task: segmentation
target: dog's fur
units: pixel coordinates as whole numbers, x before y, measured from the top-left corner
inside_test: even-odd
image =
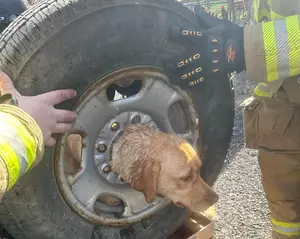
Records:
[[[185,207],[192,211],[203,211],[213,204],[218,200],[218,196],[203,180],[200,176],[201,161],[194,150],[185,139],[172,134],[164,133],[149,126],[136,125],[132,125],[125,128],[123,132],[113,145],[111,166],[113,171],[119,173],[122,178],[131,185],[131,187],[143,193],[147,202],[150,203],[155,199],[156,195],[161,195],[166,197],[173,201],[177,205]]]

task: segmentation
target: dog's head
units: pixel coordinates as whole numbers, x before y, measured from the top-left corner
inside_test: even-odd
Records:
[[[201,161],[197,154],[190,144],[185,141],[172,145],[168,145],[161,150],[159,158],[154,156],[156,154],[150,154],[148,158],[145,157],[146,160],[140,161],[135,165],[134,175],[130,181],[131,186],[137,190],[141,191],[145,196],[146,201],[149,203],[153,201],[157,194],[165,196],[179,206],[185,207],[192,211],[203,211],[217,202],[218,196],[211,187],[206,184],[200,176]]]

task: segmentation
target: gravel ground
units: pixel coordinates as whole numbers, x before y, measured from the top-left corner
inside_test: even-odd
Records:
[[[271,227],[269,219],[269,214],[265,197],[260,180],[260,171],[257,160],[257,151],[246,149],[244,143],[242,109],[239,105],[247,98],[251,95],[252,86],[247,81],[242,73],[234,79],[236,98],[236,113],[234,130],[231,145],[228,154],[226,164],[215,185],[215,189],[218,193],[220,197],[219,201],[216,207],[216,220],[217,218],[216,235],[216,239],[267,239],[271,238]]]

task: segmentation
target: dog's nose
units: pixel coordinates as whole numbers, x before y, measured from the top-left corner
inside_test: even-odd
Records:
[[[219,198],[218,194],[214,192],[209,193],[206,197],[207,201],[212,205],[214,205],[216,202],[217,204],[217,202]]]
[[[219,198],[219,197],[216,193],[212,200],[212,203],[213,205],[218,202]]]

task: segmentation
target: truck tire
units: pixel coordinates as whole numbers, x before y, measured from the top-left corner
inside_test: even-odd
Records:
[[[93,83],[103,76],[119,68],[135,65],[149,65],[164,68],[165,64],[184,52],[188,46],[181,46],[171,40],[168,34],[170,27],[174,25],[190,28],[197,27],[197,20],[193,12],[175,1],[171,0],[48,0],[40,3],[27,10],[4,30],[0,38],[0,68],[12,78],[16,87],[24,95],[34,95],[61,88],[74,88],[78,93],[78,97]],[[0,206],[0,220],[3,225],[15,239],[40,239],[133,238],[166,238],[181,225],[187,215],[186,211],[173,205],[170,205],[151,217],[137,224],[121,228],[96,225],[84,220],[71,210],[62,197],[56,183],[53,160],[56,148],[47,148],[43,161],[22,178],[5,196]],[[232,132],[234,112],[234,99],[232,87],[227,74],[220,78],[210,79],[203,83],[199,89],[193,89],[189,92],[196,107],[203,130],[204,164],[202,168],[202,177],[212,186],[219,174],[225,159]],[[71,108],[73,102],[68,102],[60,107]]]

